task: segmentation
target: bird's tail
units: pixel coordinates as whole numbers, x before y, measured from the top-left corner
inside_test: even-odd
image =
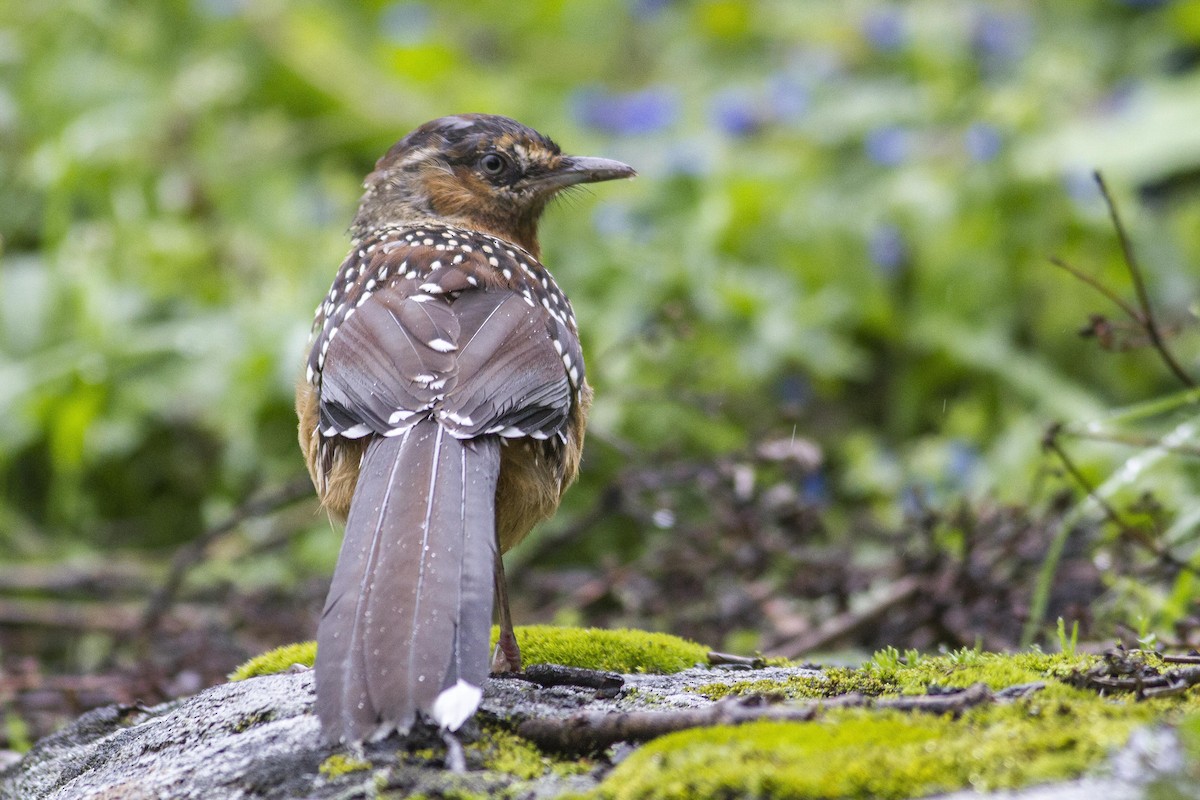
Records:
[[[339,558],[319,627],[316,665],[316,709],[325,738],[333,742],[359,740],[410,728],[418,711],[426,713],[444,728],[455,730],[477,709],[487,671],[495,546],[495,495],[500,459],[499,439],[491,436],[464,441],[457,439],[429,418],[400,435],[373,439],[364,455]]]

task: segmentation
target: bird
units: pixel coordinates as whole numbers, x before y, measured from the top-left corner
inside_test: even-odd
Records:
[[[432,120],[411,131],[388,150],[364,180],[364,192],[350,228],[351,248],[316,312],[310,347],[296,393],[300,445],[318,496],[332,517],[346,520],[344,537],[317,631],[314,707],[326,742],[349,743],[408,733],[419,718],[455,732],[478,710],[487,673],[520,670],[520,654],[513,629],[501,556],[553,512],[578,474],[592,389],[587,382],[577,322],[570,302],[539,258],[538,220],[556,194],[580,184],[634,177],[635,169],[617,160],[566,155],[553,140],[506,116],[461,113]],[[488,660],[494,600],[498,608],[501,640]]]

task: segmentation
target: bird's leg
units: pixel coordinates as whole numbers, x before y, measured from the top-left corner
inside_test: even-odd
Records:
[[[497,546],[494,565],[494,590],[499,619],[499,637],[492,658],[490,669],[492,674],[500,674],[521,671],[521,658],[519,646],[514,633],[508,598],[503,562],[499,547]]]

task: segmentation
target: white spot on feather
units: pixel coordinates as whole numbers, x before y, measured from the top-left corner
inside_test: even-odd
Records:
[[[482,689],[459,679],[454,686],[442,691],[434,701],[430,715],[444,728],[454,732],[461,727],[476,711],[482,699]]]

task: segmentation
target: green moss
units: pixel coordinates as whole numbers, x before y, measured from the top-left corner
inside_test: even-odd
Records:
[[[320,774],[330,779],[334,779],[349,773],[371,769],[370,762],[349,757],[343,754],[334,754],[325,759],[318,768]]]
[[[794,676],[780,680],[757,680],[731,684],[711,683],[695,687],[693,691],[711,699],[732,695],[777,695],[789,699],[819,699],[855,692],[872,696],[895,694],[924,694],[931,685],[947,687],[964,687],[980,682],[995,690],[1018,684],[1068,678],[1073,672],[1086,670],[1098,662],[1095,656],[1052,654],[1034,652],[1011,655],[965,650],[942,656],[919,656],[912,654],[902,657],[890,650],[879,653],[859,669],[829,668],[818,676]]]
[[[1087,692],[1056,684],[1044,691],[1009,704],[997,704],[970,710],[959,718],[859,709],[831,711],[812,723],[763,723],[692,730],[663,737],[641,748],[620,764],[592,796],[598,798],[781,797],[842,798],[901,798],[961,789],[992,790],[1078,776],[1113,748],[1123,744],[1133,729],[1164,712],[1153,704],[1107,701]]]
[[[1151,722],[1178,719],[1184,745],[1200,751],[1200,693],[1139,703],[1130,696],[1104,697],[1066,682],[1102,663],[1100,658],[1088,655],[1031,653],[1008,655],[963,650],[940,657],[886,650],[858,669],[829,669],[824,676],[703,685],[693,690],[714,698],[732,694],[772,694],[790,698],[822,698],[850,692],[891,696],[925,692],[931,686],[964,687],[981,681],[994,690],[1041,681],[1046,687],[1016,700],[973,708],[956,718],[865,709],[828,709],[813,722],[763,723],[685,731],[658,739],[633,753],[614,770],[592,797],[610,800],[720,796],[843,798],[910,797],[961,789],[994,790],[1077,777],[1125,742],[1133,729]],[[1129,654],[1130,662],[1160,669],[1166,667],[1157,655]]]
[[[515,631],[525,664],[549,663],[625,673],[643,673],[666,674],[682,671],[699,663],[706,664],[708,648],[691,641],[667,634],[624,629],[608,630],[536,625],[517,627]],[[492,633],[493,648],[499,631],[494,627]]]
[[[852,693],[859,693],[874,696],[887,693],[900,693],[900,685],[894,681],[886,681],[865,671],[845,668],[829,668],[820,675],[797,675],[778,680],[770,679],[736,682],[731,684],[714,682],[693,687],[692,691],[713,700],[728,696],[752,695],[775,696],[786,699],[820,699]]]
[[[545,774],[550,766],[550,760],[537,747],[527,740],[504,728],[494,725],[485,725],[486,735],[477,741],[467,745],[467,749],[478,751],[482,756],[485,769],[503,773],[524,780],[532,780]]]
[[[233,725],[232,730],[236,733],[242,733],[254,727],[273,720],[275,717],[274,711],[260,710],[244,716]]]
[[[576,758],[566,759],[544,753],[534,744],[501,725],[484,721],[483,726],[485,735],[478,740],[465,746],[469,750],[478,751],[482,756],[484,769],[506,774],[522,780],[534,780],[551,772],[560,776],[585,773],[593,767],[591,760]]]
[[[311,667],[315,661],[316,643],[311,641],[282,646],[266,652],[249,660],[238,667],[228,678],[233,682],[253,677],[280,673],[286,671],[295,664]]]
[[[525,664],[549,663],[628,673],[645,673],[666,674],[680,671],[707,661],[708,649],[696,643],[667,634],[621,629],[617,630],[587,629],[536,625],[516,627],[515,631]],[[229,676],[229,680],[242,680],[252,677],[281,673],[295,664],[311,667],[315,660],[316,642],[309,641],[282,646],[255,657],[240,666]],[[492,627],[491,648],[495,646],[499,629]]]

